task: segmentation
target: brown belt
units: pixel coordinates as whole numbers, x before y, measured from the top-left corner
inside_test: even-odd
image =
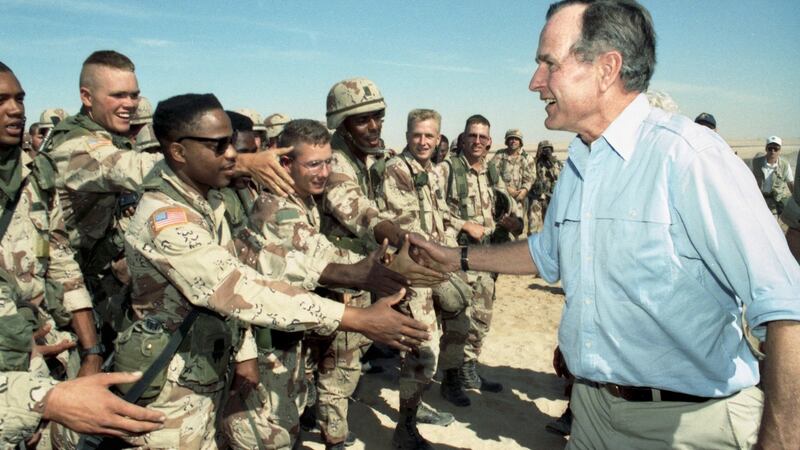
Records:
[[[604,389],[615,397],[634,402],[653,402],[658,401],[681,402],[700,403],[715,399],[711,397],[701,397],[677,392],[645,387],[632,387],[624,386],[608,383],[601,383],[587,382],[588,385]]]

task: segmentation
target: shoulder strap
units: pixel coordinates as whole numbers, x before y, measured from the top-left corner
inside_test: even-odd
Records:
[[[498,186],[499,180],[499,174],[496,166],[492,160],[487,163],[487,168],[490,182],[493,188]]]
[[[427,226],[425,219],[425,213],[424,208],[423,195],[420,189],[422,187],[417,185],[417,178],[410,164],[405,157],[401,156],[399,158],[404,162],[408,169],[414,188],[418,201],[420,212],[420,224],[421,228],[427,232],[431,232],[430,231]]]
[[[376,197],[381,185],[386,166],[386,157],[382,157],[377,159],[376,160],[369,169],[369,178],[371,190],[372,191],[367,193],[367,196],[373,199]]]
[[[467,217],[467,198],[468,194],[467,179],[467,168],[465,163],[460,157],[452,158],[451,172],[450,170],[449,185],[451,189],[453,186],[453,181],[455,181],[455,195],[459,200],[459,209],[462,220]]]

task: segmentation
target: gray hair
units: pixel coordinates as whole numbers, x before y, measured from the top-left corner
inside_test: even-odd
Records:
[[[620,52],[622,56],[622,66],[620,75],[627,91],[645,92],[655,69],[656,61],[656,36],[650,13],[644,7],[634,0],[563,0],[550,5],[546,16],[548,20],[563,7],[575,4],[587,5],[582,18],[581,36],[570,50],[584,62],[592,62],[599,54],[612,50]]]

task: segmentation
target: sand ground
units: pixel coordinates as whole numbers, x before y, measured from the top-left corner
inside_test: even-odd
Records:
[[[504,391],[496,394],[468,391],[473,404],[466,408],[455,407],[441,398],[437,380],[423,399],[435,407],[455,414],[456,422],[447,427],[420,425],[420,432],[439,449],[559,449],[564,447],[566,440],[545,430],[545,424],[562,414],[567,404],[564,394],[564,381],[555,376],[551,362],[564,298],[562,290],[531,276],[499,276],[492,327],[480,360],[480,372],[489,378],[504,383]],[[384,373],[364,375],[355,396],[359,399],[351,403],[349,424],[359,439],[352,450],[389,448],[398,408],[398,373],[397,360],[378,360],[385,369]],[[304,449],[323,449],[318,433],[304,433]]]

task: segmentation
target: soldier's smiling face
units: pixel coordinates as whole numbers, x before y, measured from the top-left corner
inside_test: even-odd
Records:
[[[465,131],[463,137],[463,153],[471,164],[477,161],[484,156],[488,152],[492,142],[490,132],[490,127],[484,124],[476,123],[472,123]]]
[[[381,134],[385,111],[381,110],[347,117],[344,122],[344,126],[358,146],[364,148],[379,148],[382,146],[381,141]]]
[[[139,101],[139,91],[138,82],[134,72],[103,66],[96,65],[91,69],[90,84],[80,88],[81,100],[93,120],[108,131],[119,134],[127,134],[130,129],[130,121],[136,111]]]
[[[411,128],[406,132],[407,145],[408,149],[414,156],[417,161],[424,165],[431,159],[434,151],[439,144],[440,136],[439,124],[433,119],[418,121],[414,122]]]
[[[15,75],[11,72],[0,72],[0,146],[5,147],[15,146],[20,144],[24,134],[25,120],[24,116],[25,114],[24,101],[25,93]]]
[[[331,171],[331,165],[332,151],[330,143],[321,144],[311,144],[304,142],[296,142],[292,152],[293,158],[289,159],[285,159],[285,164],[295,184],[294,188],[300,198],[306,198],[311,195],[317,195],[323,192]]]

